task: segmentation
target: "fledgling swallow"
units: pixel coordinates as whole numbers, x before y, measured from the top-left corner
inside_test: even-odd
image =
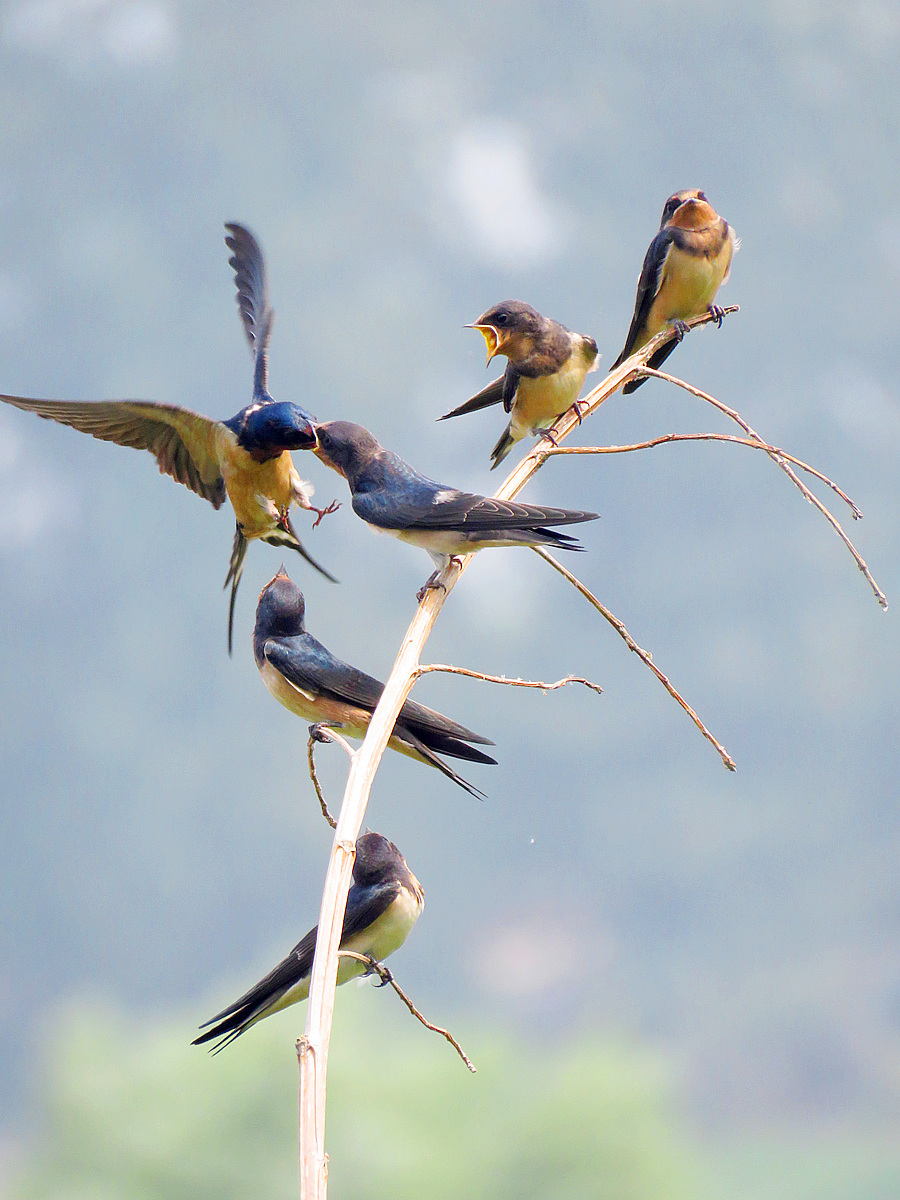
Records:
[[[383,448],[369,431],[351,422],[336,421],[317,425],[315,456],[345,477],[351,489],[353,510],[377,532],[387,533],[426,550],[437,569],[418,594],[420,599],[453,557],[494,546],[545,545],[572,550],[583,549],[574,538],[546,527],[597,520],[597,513],[523,504],[464,492],[424,477],[396,454]]]
[[[493,306],[468,327],[481,331],[487,346],[487,365],[500,353],[508,359],[505,373],[469,400],[438,419],[443,420],[479,410],[500,402],[512,418],[491,453],[492,469],[497,468],[519,439],[545,431],[576,402],[587,373],[597,368],[598,350],[594,339],[570,331],[557,321],[543,316],[528,304],[517,300],[509,300]]]
[[[677,337],[657,351],[647,363],[657,370],[673,351],[685,332],[683,323],[710,310],[721,325],[723,310],[712,304],[719,288],[728,278],[732,259],[740,244],[732,228],[714,211],[701,190],[686,190],[674,194],[666,201],[659,230],[646,254],[638,285],[634,313],[623,350],[612,366],[612,371],[671,323],[676,327]],[[640,378],[625,384],[623,394],[630,394],[646,380]]]
[[[402,945],[424,908],[424,891],[395,846],[379,833],[369,832],[359,836],[339,947],[382,961]],[[268,975],[237,1000],[199,1027],[213,1026],[191,1043],[196,1045],[220,1038],[211,1053],[217,1053],[261,1019],[307,998],[317,937],[315,926]],[[336,983],[342,984],[369,971],[365,964],[347,957],[340,957]]]
[[[354,738],[363,738],[385,685],[337,658],[305,629],[305,601],[302,593],[282,569],[260,593],[253,637],[254,660],[270,693],[286,708],[307,720],[339,730]],[[436,768],[469,793],[480,798],[485,797],[438,757],[438,753],[469,761],[493,765],[497,761],[466,743],[494,745],[490,740],[412,700],[406,700],[399,713],[388,745],[393,749]]]
[[[232,583],[228,627],[228,649],[231,654],[234,608],[248,541],[258,539],[296,551],[330,581],[337,582],[302,546],[289,519],[290,506],[295,503],[322,516],[333,509],[320,510],[311,505],[312,487],[298,476],[289,451],[314,447],[313,415],[296,403],[274,401],[267,389],[268,345],[274,314],[268,303],[266,273],[261,249],[252,234],[240,224],[226,223],[226,245],[234,252],[229,262],[235,272],[238,304],[247,339],[255,356],[253,401],[228,421],[217,421],[175,405],[129,400],[93,402],[46,400],[0,395],[2,401],[119,445],[151,451],[161,470],[219,508],[229,498],[236,517],[236,531],[225,587]]]

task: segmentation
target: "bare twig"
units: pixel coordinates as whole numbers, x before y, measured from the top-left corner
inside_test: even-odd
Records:
[[[380,987],[389,984],[414,1016],[428,1029],[441,1035],[451,1044],[467,1067],[472,1073],[476,1073],[476,1067],[463,1050],[458,1042],[449,1031],[428,1021],[410,999],[397,982],[391,970],[373,957],[342,949],[339,952],[339,957],[348,957],[366,964],[368,968],[366,974],[377,974],[381,980]]]
[[[317,795],[323,815],[332,828],[336,830],[337,824],[327,806],[317,773],[314,758],[314,747],[316,743],[331,742],[341,745],[348,755],[352,757],[353,751],[347,742],[328,727],[321,724],[314,724],[309,727],[309,734],[307,750],[309,773]]]
[[[492,675],[456,666],[440,664],[429,664],[416,668],[415,673],[416,677],[432,672],[441,672],[461,675],[487,682],[520,687],[537,689],[548,692],[572,683],[582,684],[598,694],[602,694],[602,687],[585,678],[571,675],[552,683],[525,680],[520,678],[513,679],[503,676]]]
[[[764,451],[790,462],[818,479],[835,492],[851,509],[854,519],[860,519],[863,514],[856,504],[836,483],[813,467],[778,447],[772,446],[755,438],[741,438],[734,435],[711,433],[677,434],[671,433],[637,443],[617,446],[589,447],[551,447],[545,451],[547,458],[557,455],[604,454],[615,454],[633,452],[671,443],[689,441],[713,441],[726,442]]]
[[[878,586],[867,565],[829,509],[821,502],[799,478],[790,465],[777,449],[770,447],[747,423],[738,413],[707,393],[670,374],[650,368],[645,365],[636,374],[662,379],[684,389],[693,395],[709,403],[740,425],[751,438],[765,447],[770,456],[791,479],[808,501],[822,513],[851,554],[870,586],[880,606],[886,611],[888,607],[887,598]],[[854,519],[862,515],[854,507]]]
[[[692,720],[703,735],[716,749],[726,767],[732,771],[736,770],[736,764],[719,741],[715,738],[696,713],[653,662],[652,655],[637,644],[628,632],[624,624],[593,595],[590,590],[560,563],[544,547],[532,545],[531,549],[546,561],[569,581],[597,610],[608,621],[624,640],[631,651],[635,652]]]

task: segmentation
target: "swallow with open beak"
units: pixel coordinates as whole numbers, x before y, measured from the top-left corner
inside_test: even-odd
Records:
[[[234,252],[229,261],[235,272],[238,304],[248,342],[255,357],[253,397],[251,403],[227,421],[214,420],[181,407],[149,401],[128,400],[93,402],[46,400],[0,395],[4,402],[119,445],[151,451],[161,470],[219,508],[229,499],[236,516],[236,532],[225,586],[232,585],[229,610],[228,648],[231,653],[234,607],[248,541],[258,539],[295,550],[330,581],[335,579],[309,555],[297,537],[288,514],[293,503],[317,513],[319,519],[334,508],[316,509],[311,503],[312,487],[298,476],[289,451],[316,446],[312,414],[296,403],[274,401],[267,389],[268,344],[274,314],[269,306],[264,259],[255,237],[241,225],[229,223],[226,244]]]
[[[378,833],[366,832],[356,841],[356,853],[341,934],[340,949],[353,952],[381,962],[402,945],[424,908],[424,891],[394,844]],[[317,933],[315,926],[268,975],[237,1000],[200,1027],[213,1026],[191,1043],[195,1045],[219,1039],[212,1052],[217,1053],[258,1021],[308,997]],[[368,965],[350,957],[340,957],[337,978],[338,985],[369,972]]]
[[[337,658],[306,630],[305,601],[301,590],[290,580],[283,567],[261,592],[257,608],[253,645],[255,661],[268,690],[286,708],[307,720],[339,730],[354,738],[363,738],[385,685]],[[437,755],[442,754],[467,761],[496,765],[496,760],[467,744],[494,745],[490,740],[412,700],[407,700],[401,709],[388,744],[392,749],[434,767],[472,795],[483,798],[483,794],[462,778]]]
[[[723,311],[713,303],[720,286],[727,280],[733,256],[741,244],[729,224],[714,211],[701,190],[686,190],[674,194],[666,201],[659,230],[646,254],[638,285],[634,313],[623,350],[612,366],[612,371],[670,324],[675,327],[677,336],[654,354],[647,364],[657,370],[673,351],[685,332],[684,322],[710,310],[721,326]],[[639,378],[626,384],[622,392],[629,395],[646,380]]]
[[[488,547],[546,545],[561,549],[582,550],[576,539],[547,527],[597,520],[597,513],[523,504],[465,492],[426,478],[396,454],[382,447],[368,430],[351,422],[336,421],[316,425],[316,456],[346,478],[351,490],[353,510],[378,533],[386,533],[425,549],[437,568],[418,594],[420,601],[427,589],[436,586],[437,577],[451,559]]]
[[[598,353],[595,339],[570,331],[557,321],[543,316],[528,304],[517,300],[508,300],[493,306],[468,327],[481,331],[487,346],[487,365],[499,354],[507,357],[506,372],[469,400],[439,419],[443,420],[501,403],[510,417],[508,426],[491,452],[492,469],[497,468],[519,439],[547,431],[558,418],[576,403],[587,373],[597,368]]]

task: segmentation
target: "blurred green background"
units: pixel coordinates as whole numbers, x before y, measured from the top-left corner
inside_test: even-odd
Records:
[[[897,63],[900,9],[892,2],[639,5],[180,3],[176,0],[9,0],[0,11],[0,321],[3,392],[65,398],[148,397],[228,418],[249,400],[251,367],[236,311],[221,223],[247,222],[266,250],[274,308],[271,391],[326,418],[354,418],[431,476],[485,492],[498,413],[437,425],[435,419],[487,382],[481,338],[461,327],[496,300],[516,296],[597,339],[607,368],[625,341],[640,263],[671,191],[701,186],[744,241],[721,299],[742,313],[685,339],[670,368],[739,410],[765,436],[836,478],[866,513],[850,531],[896,608],[900,527],[897,289],[900,278]],[[481,554],[442,613],[426,657],[513,676],[589,675],[606,689],[538,694],[430,676],[415,694],[496,740],[499,766],[466,773],[490,798],[480,805],[434,772],[392,754],[377,775],[367,822],[398,843],[427,891],[427,912],[392,965],[425,1014],[454,1027],[480,1066],[474,1078],[386,992],[345,987],[338,1004],[328,1136],[333,1194],[884,1199],[900,1186],[900,957],[897,634],[831,530],[765,457],[736,447],[687,444],[636,455],[549,463],[524,498],[600,510],[572,567],[624,621],[738,760],[734,777],[612,631],[546,566],[525,552]],[[224,653],[232,519],[157,474],[153,461],[6,408],[0,414],[0,789],[0,1067],[0,1196],[294,1195],[297,1008],[263,1024],[215,1060],[188,1045],[197,1025],[255,981],[314,923],[330,840],[304,771],[305,726],[273,702],[258,679],[248,645],[256,594],[282,561],[276,549],[252,546],[238,603],[234,660]],[[345,502],[314,533],[298,514],[300,538],[344,582],[335,588],[296,560],[286,564],[307,595],[309,627],[339,656],[386,676],[430,565],[420,550],[375,540],[349,508],[345,484],[310,457],[296,456],[320,503]],[[732,429],[688,395],[654,382],[608,403],[580,434],[585,444],[620,444],[671,431]],[[336,804],[346,768],[339,750],[321,750],[322,779]]]

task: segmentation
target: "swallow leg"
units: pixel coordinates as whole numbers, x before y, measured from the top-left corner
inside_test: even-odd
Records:
[[[717,324],[717,328],[721,328],[725,312],[723,307],[716,305],[708,305],[708,310]]]
[[[583,418],[583,406],[586,410],[588,406],[588,401],[585,399],[576,399],[573,403],[572,408],[576,416],[579,426],[582,424]]]
[[[340,508],[340,502],[335,499],[325,509],[320,509],[313,505],[309,505],[310,511],[317,513],[317,518],[311,528],[315,529],[324,517],[333,513]]]
[[[325,723],[316,723],[309,726],[308,733],[310,738],[317,743],[327,744],[333,740],[328,732],[329,728]]]
[[[374,974],[378,975],[380,982],[375,986],[382,987],[394,981],[390,969],[370,955],[366,955],[367,968],[364,973],[364,977]]]
[[[542,431],[541,436],[544,439],[548,439],[554,447],[558,447],[559,443],[555,435],[551,430],[547,429]],[[580,421],[580,415],[579,417],[579,423]]]
[[[686,322],[677,318],[670,323],[675,332],[675,341],[680,342],[683,338],[690,328]]]
[[[423,585],[416,593],[417,602],[421,603],[428,591],[440,588],[446,592],[447,590],[446,585],[437,579],[443,568],[437,568]]]

